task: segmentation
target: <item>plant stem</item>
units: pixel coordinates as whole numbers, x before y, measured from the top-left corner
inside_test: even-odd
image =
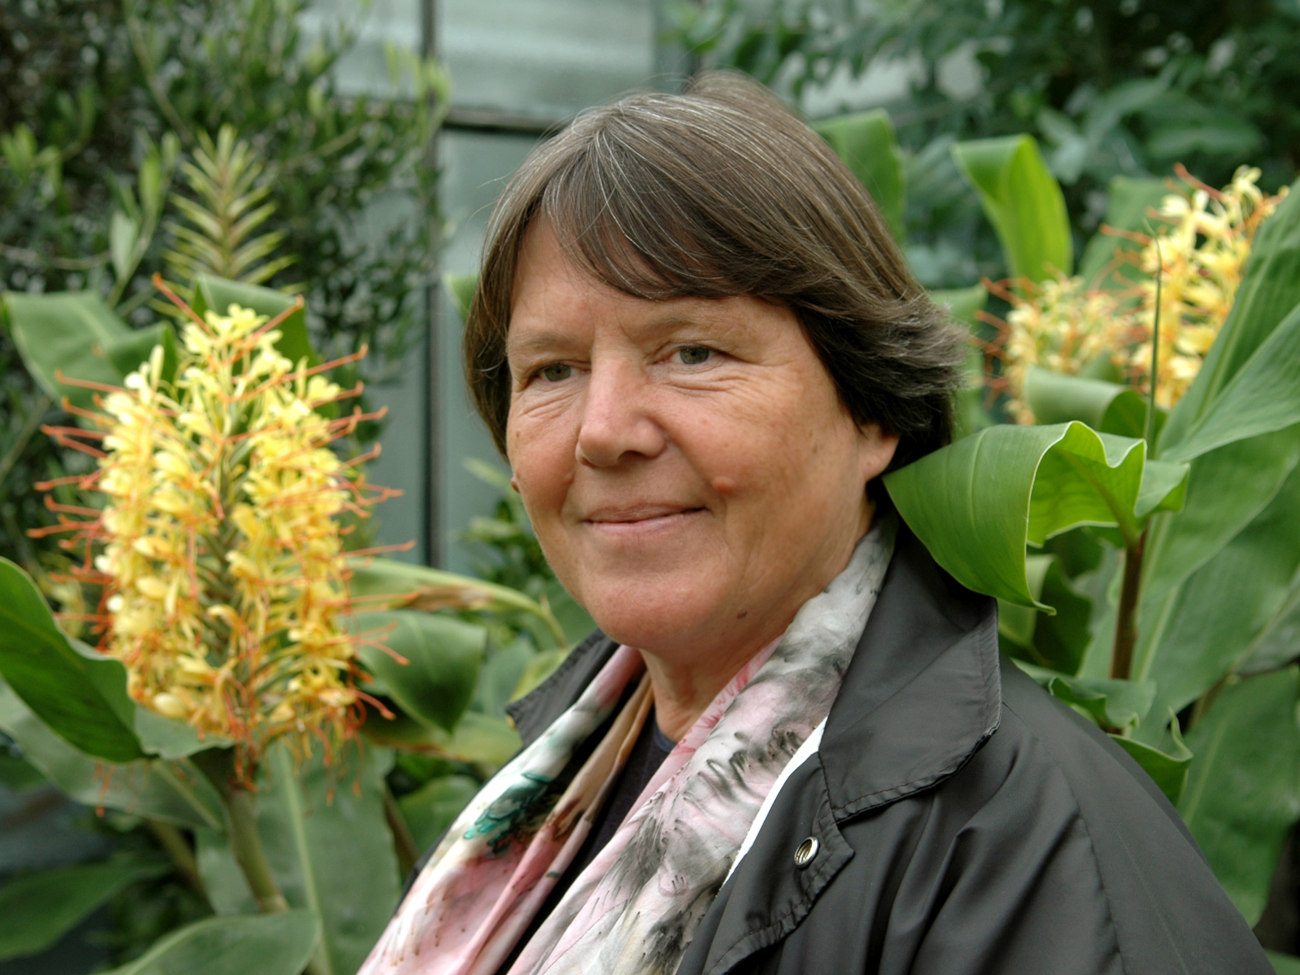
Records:
[[[390,788],[385,782],[383,789],[383,795],[385,816],[393,836],[396,853],[398,858],[400,875],[405,877],[412,871],[421,853],[415,846],[414,840]]]
[[[179,870],[189,886],[207,900],[207,891],[199,873],[193,852],[181,831],[171,824],[152,819],[146,819],[145,824],[151,833]]]
[[[1142,567],[1147,538],[1147,530],[1145,527],[1136,541],[1125,546],[1125,557],[1113,644],[1113,650],[1110,675],[1112,679],[1130,679],[1138,632],[1137,627],[1138,605],[1140,596]]]
[[[229,843],[233,854],[261,911],[269,914],[287,911],[289,907],[277,884],[267,859],[256,824],[256,811],[253,793],[236,779],[229,752],[211,750],[194,755],[195,763],[216,787],[224,809]]]

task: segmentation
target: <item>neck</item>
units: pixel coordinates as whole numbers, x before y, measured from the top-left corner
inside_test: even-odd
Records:
[[[697,667],[688,668],[671,666],[660,657],[645,651],[641,651],[650,678],[656,723],[665,736],[674,741],[680,741],[697,721],[717,695],[755,654],[751,654],[729,666],[707,671]],[[755,652],[761,652],[766,645]]]

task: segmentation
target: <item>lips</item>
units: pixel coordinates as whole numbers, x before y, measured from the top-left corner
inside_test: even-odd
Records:
[[[606,524],[634,523],[664,518],[682,514],[688,514],[704,510],[699,507],[675,504],[662,504],[649,503],[596,509],[587,515],[583,520],[591,523]]]

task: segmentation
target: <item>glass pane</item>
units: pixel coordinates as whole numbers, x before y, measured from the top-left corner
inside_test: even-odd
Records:
[[[459,107],[495,109],[545,118],[563,118],[584,107],[605,101],[627,89],[644,86],[655,72],[655,4],[640,0],[440,0],[437,30],[439,55],[452,76],[452,103]]]

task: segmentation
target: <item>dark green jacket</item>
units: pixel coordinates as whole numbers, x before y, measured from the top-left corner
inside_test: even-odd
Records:
[[[1249,927],[1225,895],[1177,814],[1143,771],[1097,729],[1054,700],[998,653],[995,602],[961,588],[936,566],[926,550],[904,529],[879,598],[831,711],[818,752],[788,779],[750,849],[705,915],[678,969],[679,975],[736,972],[782,975],[1113,975],[1271,975],[1272,970]],[[542,686],[511,709],[526,742],[566,709],[614,648],[597,634]],[[806,865],[796,865],[796,850],[812,837],[817,852]]]

